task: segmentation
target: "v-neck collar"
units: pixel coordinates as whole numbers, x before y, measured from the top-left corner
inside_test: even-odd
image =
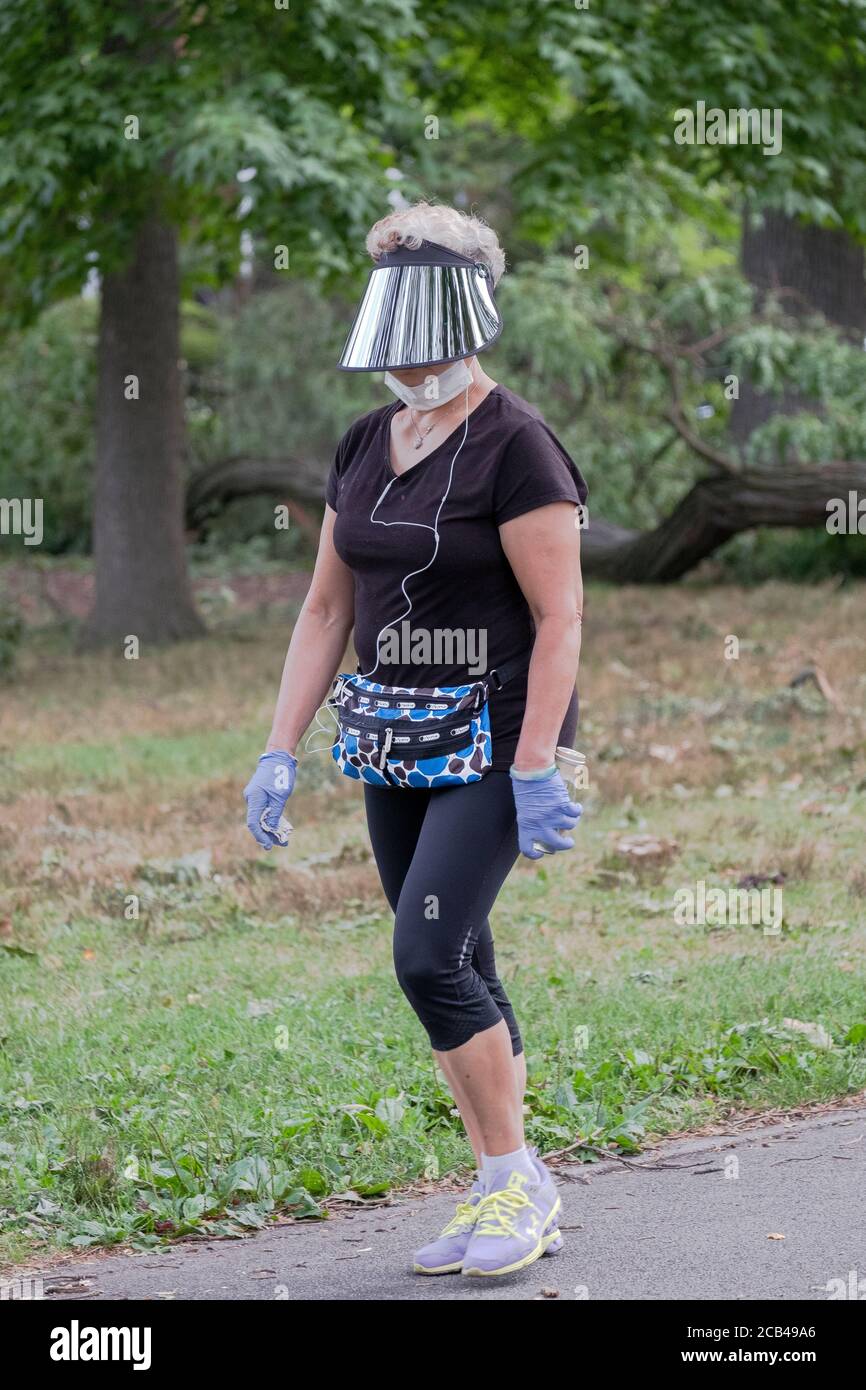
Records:
[[[438,444],[427,454],[399,474],[394,470],[391,457],[391,424],[395,415],[404,405],[398,400],[387,408],[384,414],[382,424],[382,451],[384,464],[388,475],[392,481],[399,481],[414,473],[424,464],[431,460],[452,441],[456,434],[464,430],[466,422],[465,418]],[[500,383],[497,383],[469,414],[469,422],[481,411],[487,403],[500,389]]]

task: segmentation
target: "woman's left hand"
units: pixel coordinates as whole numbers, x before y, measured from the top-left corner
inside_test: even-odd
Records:
[[[517,813],[519,847],[522,854],[531,859],[541,858],[545,852],[554,853],[574,847],[574,840],[560,833],[573,831],[582,813],[582,805],[570,801],[567,788],[558,770],[554,771],[544,780],[523,780],[512,776],[512,785]]]

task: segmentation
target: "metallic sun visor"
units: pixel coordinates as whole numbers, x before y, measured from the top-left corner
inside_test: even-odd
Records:
[[[425,241],[416,251],[402,247],[381,257],[374,268],[338,364],[343,371],[383,371],[449,363],[469,356],[491,345],[501,333],[502,321],[492,295],[492,278],[486,265],[472,261],[444,247]]]

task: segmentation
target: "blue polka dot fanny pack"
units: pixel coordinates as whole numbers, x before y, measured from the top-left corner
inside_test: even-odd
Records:
[[[382,685],[358,674],[338,674],[328,704],[337,717],[340,729],[330,751],[340,771],[352,778],[385,787],[432,788],[462,785],[480,780],[492,766],[492,741],[488,697],[528,665],[528,657],[489,672],[482,680],[462,685],[419,689]]]

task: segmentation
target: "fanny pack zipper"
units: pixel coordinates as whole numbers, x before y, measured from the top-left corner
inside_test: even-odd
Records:
[[[380,770],[384,769],[387,761],[387,757],[393,738],[393,730],[390,726],[386,728],[379,756],[378,763]]]
[[[455,752],[465,747],[472,736],[472,721],[463,719],[456,734],[449,731],[448,736],[441,736],[437,739],[420,734],[415,738],[407,738],[406,734],[396,733],[392,724],[344,715],[341,725],[343,733],[349,732],[368,739],[377,745],[376,761],[380,769],[384,769],[389,753],[396,758],[407,758],[415,760],[425,756],[430,757]]]
[[[349,679],[336,685],[331,697],[335,701],[347,698],[362,702],[370,709],[377,707],[405,711],[420,709],[428,709],[445,717],[449,708],[455,715],[463,711],[478,710],[488,698],[487,682],[483,681],[475,683],[466,694],[458,698],[436,697],[433,691],[416,692],[415,698],[406,698],[396,694],[389,696],[382,693],[359,690]]]

